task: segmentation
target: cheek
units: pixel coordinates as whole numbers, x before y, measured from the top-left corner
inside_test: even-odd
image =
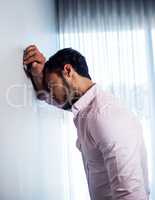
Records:
[[[58,85],[60,86],[54,86],[53,89],[53,97],[54,95],[57,99],[58,98],[62,100],[65,100],[66,98],[67,95],[68,97],[68,92],[67,88],[64,87],[64,86]]]
[[[64,91],[63,86],[54,86],[53,89],[53,93],[57,95],[61,95],[63,92]]]

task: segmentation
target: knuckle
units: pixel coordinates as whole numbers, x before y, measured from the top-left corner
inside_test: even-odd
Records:
[[[31,47],[37,48],[35,44],[32,44]]]
[[[45,61],[46,58],[45,57],[43,54],[43,53],[40,54],[41,56],[42,61]]]
[[[27,57],[29,57],[33,55],[33,52],[31,50],[27,55]]]
[[[33,62],[35,58],[34,57],[30,57],[29,60],[29,62]]]
[[[37,67],[37,62],[33,62],[32,65],[33,68]]]
[[[44,57],[41,57],[41,62],[44,62]]]

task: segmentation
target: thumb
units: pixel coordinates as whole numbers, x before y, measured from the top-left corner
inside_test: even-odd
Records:
[[[37,67],[37,62],[33,62],[32,65],[32,67],[35,67],[33,68]]]

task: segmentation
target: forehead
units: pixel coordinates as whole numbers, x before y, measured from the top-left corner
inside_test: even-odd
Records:
[[[56,73],[55,72],[49,73],[46,72],[45,75],[44,80],[45,88],[51,88],[52,84],[54,86],[55,85],[62,84],[62,80],[60,76]]]
[[[45,81],[47,82],[51,81],[49,82],[54,82],[59,80],[60,78],[57,73],[53,72],[51,73],[47,73],[46,71],[45,76]]]

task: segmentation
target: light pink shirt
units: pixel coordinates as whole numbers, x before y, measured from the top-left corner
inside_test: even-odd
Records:
[[[74,115],[74,122],[77,129],[78,136],[76,144],[82,155],[91,200],[149,200],[148,170],[147,167],[147,156],[142,134],[142,129],[140,124],[136,117],[124,107],[119,102],[111,93],[103,91],[98,84],[94,84],[72,107],[72,111]]]

